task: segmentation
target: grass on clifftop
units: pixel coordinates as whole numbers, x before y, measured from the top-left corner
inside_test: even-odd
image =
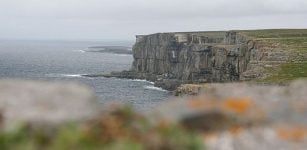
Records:
[[[281,66],[275,69],[268,69],[268,71],[272,73],[272,76],[266,78],[260,81],[261,82],[269,83],[286,84],[296,79],[303,78],[307,78],[307,62],[304,62],[300,63],[288,63],[280,65]]]
[[[307,29],[266,29],[262,30],[245,30],[237,31],[244,34],[250,37],[257,38],[281,38],[298,37],[307,37]]]
[[[240,31],[241,33],[266,43],[269,45],[273,45],[273,47],[277,47],[277,49],[281,49],[289,55],[289,58],[285,64],[282,64],[275,68],[270,68],[266,71],[273,76],[271,76],[260,81],[260,82],[271,83],[275,83],[282,84],[299,78],[303,78],[307,77],[307,29],[269,29],[267,30],[260,30]]]

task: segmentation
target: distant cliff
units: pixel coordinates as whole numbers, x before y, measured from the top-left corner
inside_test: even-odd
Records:
[[[126,71],[119,73],[113,73],[112,76],[128,78],[140,78],[155,81],[156,85],[164,88],[173,90],[179,85],[185,83],[229,82],[236,81],[257,80],[264,79],[271,76],[280,70],[280,65],[295,61],[300,63],[306,60],[306,53],[290,50],[289,45],[284,46],[282,42],[288,40],[302,38],[303,43],[307,43],[307,30],[255,30],[253,31],[227,31],[205,32],[160,33],[148,35],[137,35],[135,44],[133,48],[133,54],[134,60],[130,71]],[[302,56],[296,59],[292,56]]]
[[[133,52],[134,60],[132,70],[137,72],[148,73],[156,75],[161,75],[169,79],[176,79],[184,81],[211,82],[235,81],[240,79],[240,74],[245,71],[250,60],[250,49],[252,49],[254,44],[246,38],[234,32],[214,32],[206,34],[198,33],[161,33],[145,36],[139,36],[136,43],[133,48]]]

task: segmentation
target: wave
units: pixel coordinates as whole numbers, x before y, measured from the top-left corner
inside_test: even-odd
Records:
[[[82,53],[85,53],[87,51],[83,50],[75,50]]]
[[[131,81],[140,82],[145,82],[149,83],[153,85],[155,83],[147,80],[139,79],[131,79]]]
[[[63,76],[68,77],[85,77],[83,75],[85,74],[62,74]]]
[[[129,54],[122,54],[114,53],[110,53],[118,56],[123,56],[127,57],[127,56],[131,57],[133,55]]]
[[[77,78],[84,77],[85,74],[48,74],[45,76],[50,77],[64,77]]]
[[[167,90],[165,90],[159,87],[151,86],[144,86],[145,89],[151,90],[155,90],[160,91],[167,92]]]

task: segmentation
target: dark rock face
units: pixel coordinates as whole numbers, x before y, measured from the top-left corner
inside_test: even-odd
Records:
[[[250,44],[246,38],[234,32],[224,32],[222,35],[220,32],[218,36],[210,34],[206,36],[206,33],[196,35],[185,33],[160,33],[146,36],[142,36],[142,38],[137,40],[137,41],[133,48],[133,52],[134,60],[131,71],[135,72],[152,74],[157,76],[157,80],[168,80],[175,79],[187,83],[218,82],[236,81],[240,79],[240,74],[246,70],[250,59],[250,50],[254,44]]]
[[[125,78],[134,79],[144,79],[154,81],[156,86],[169,90],[174,90],[181,84],[217,82],[224,82],[243,81],[257,79],[262,79],[270,75],[265,70],[286,62],[289,60],[289,54],[279,47],[268,42],[258,40],[248,36],[244,32],[236,31],[231,31],[227,32],[202,32],[180,33],[160,33],[149,35],[138,35],[133,50],[134,61],[130,70],[121,72],[114,72],[108,75],[100,75],[97,76]],[[96,76],[98,75],[89,75],[90,76]]]

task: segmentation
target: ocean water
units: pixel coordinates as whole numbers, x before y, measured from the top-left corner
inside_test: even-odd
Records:
[[[131,67],[132,59],[133,61],[132,55],[114,54],[108,53],[86,52],[82,50],[92,46],[107,46],[111,45],[128,46],[132,46],[131,42],[96,42],[74,41],[39,41],[5,40],[0,40],[0,79],[5,79],[9,78],[18,79],[41,80],[56,81],[64,81],[79,82],[90,86],[95,92],[101,104],[115,101],[120,102],[127,103],[138,109],[145,110],[153,108],[170,96],[169,92],[153,86],[153,83],[142,80],[134,80],[111,78],[106,78],[100,77],[96,78],[82,77],[82,74],[108,73],[115,71],[127,70]]]

